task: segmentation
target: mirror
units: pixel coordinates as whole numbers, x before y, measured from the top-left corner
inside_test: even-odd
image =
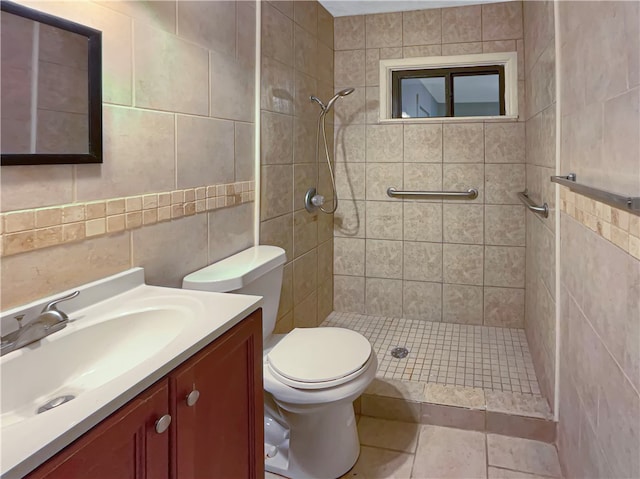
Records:
[[[1,44],[0,87],[2,108],[0,121],[1,141],[1,165],[102,163],[101,32],[85,26],[2,0],[0,39]]]

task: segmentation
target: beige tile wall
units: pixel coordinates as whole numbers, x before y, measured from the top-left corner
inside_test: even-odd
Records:
[[[103,31],[103,112],[104,164],[98,165],[11,166],[2,168],[0,199],[3,213],[44,208],[50,212],[69,207],[87,212],[88,205],[105,204],[105,212],[93,218],[78,218],[79,229],[90,238],[48,247],[58,237],[33,233],[44,248],[2,257],[2,309],[32,300],[138,265],[146,267],[148,283],[179,287],[183,275],[253,244],[253,204],[208,210],[205,201],[203,213],[190,215],[190,201],[183,200],[186,216],[175,214],[170,221],[154,222],[148,212],[146,225],[143,212],[135,210],[135,200],[172,192],[201,192],[205,186],[239,183],[249,185],[253,180],[253,125],[255,42],[255,2],[102,1],[98,2],[42,2],[25,0],[20,3]],[[106,208],[110,200],[130,198],[130,222],[112,214],[110,233]],[[147,209],[161,217],[160,207]],[[142,227],[137,227],[138,216],[142,215]]]
[[[519,91],[524,94],[524,42],[521,2],[335,18],[335,88],[356,87],[356,91],[336,104],[336,145],[338,194],[342,202],[334,220],[334,306],[336,310],[407,318],[522,328],[524,321],[525,252],[525,213],[515,194],[525,188],[525,114],[516,122],[432,123],[378,124],[378,65],[379,59],[517,50],[519,57]],[[480,197],[474,201],[415,201],[392,199],[385,194],[388,187],[421,190],[455,190],[477,187]]]
[[[326,102],[333,94],[333,18],[317,1],[264,1],[262,7],[261,177],[262,181],[260,243],[280,246],[285,249],[287,257],[284,273],[283,286],[276,330],[284,333],[295,327],[312,327],[321,323],[333,309],[333,216],[318,212],[311,214],[304,209],[304,196],[307,190],[315,185],[316,177],[315,152],[317,119],[320,112],[318,105],[310,101],[309,97],[314,94]],[[328,171],[322,162],[320,170],[320,193],[330,200],[332,196]],[[327,115],[327,132],[330,151],[333,150],[333,115]]]
[[[525,328],[542,394],[554,408],[556,347],[555,228],[556,211],[555,204],[555,188],[548,178],[555,174],[556,156],[555,42],[553,1],[537,1],[523,3],[525,46],[525,69],[528,80],[526,86],[526,184],[530,197],[538,204],[548,203],[550,211],[548,219],[527,211],[526,220]]]
[[[561,278],[560,355],[559,454],[567,477],[640,477],[640,262],[637,251],[640,234],[638,217],[564,191],[562,200],[560,266]],[[559,97],[562,119],[561,172],[576,172],[579,180],[597,187],[636,196],[640,194],[640,147],[638,134],[640,123],[640,5],[636,2],[559,2],[560,88]]]

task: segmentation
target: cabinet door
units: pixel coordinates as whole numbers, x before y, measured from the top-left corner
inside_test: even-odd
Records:
[[[26,477],[30,479],[87,479],[161,479],[169,477],[169,430],[158,434],[155,424],[158,419],[169,412],[169,393],[168,380],[164,379],[141,394]]]
[[[174,371],[170,376],[172,413],[176,420],[172,433],[173,452],[172,477],[178,479],[264,479],[264,465],[262,359],[261,311],[257,311]],[[199,393],[198,399],[193,405],[194,394],[187,400],[193,390]]]

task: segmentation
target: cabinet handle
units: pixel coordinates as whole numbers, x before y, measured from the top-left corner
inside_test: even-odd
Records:
[[[170,415],[166,414],[161,417],[155,422],[155,429],[158,434],[164,433],[169,427],[171,423],[172,419]]]
[[[195,405],[198,400],[200,395],[199,391],[194,389],[186,396],[186,402],[189,407],[191,407]]]

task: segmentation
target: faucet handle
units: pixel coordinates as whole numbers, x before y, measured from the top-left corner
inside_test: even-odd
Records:
[[[57,299],[50,302],[43,308],[42,313],[45,313],[51,311],[58,311],[56,307],[58,303],[72,299],[76,297],[80,294],[80,291],[76,291],[68,295]]]

